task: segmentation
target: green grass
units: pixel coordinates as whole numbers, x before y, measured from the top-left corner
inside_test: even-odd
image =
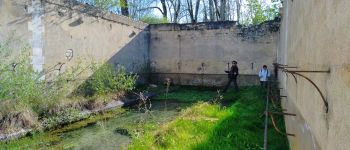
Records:
[[[204,92],[193,88],[188,87],[186,88],[180,88],[172,92],[170,92],[167,94],[164,92],[159,94],[155,99],[163,100],[167,99],[168,100],[176,100],[189,102],[200,101],[207,101],[211,99],[215,96],[216,92],[214,91],[208,91]]]
[[[124,67],[120,66],[114,66],[108,63],[99,63],[92,61],[84,61],[78,58],[73,65],[64,66],[64,72],[56,73],[58,65],[64,65],[60,62],[56,62],[57,65],[46,68],[44,72],[39,72],[34,70],[30,57],[31,53],[31,49],[28,44],[24,43],[14,33],[0,42],[0,129],[0,133],[13,133],[20,130],[29,128],[34,130],[45,129],[57,126],[63,123],[68,123],[76,120],[78,113],[86,108],[92,109],[95,107],[118,98],[124,93],[134,89],[136,82],[137,75],[128,75]],[[85,75],[91,72],[94,72],[87,80]],[[46,76],[45,80],[41,79]],[[45,118],[44,121],[39,119]]]
[[[128,148],[138,150],[147,149],[189,149],[200,150],[204,149],[221,150],[260,150],[263,146],[264,120],[264,92],[258,87],[242,87],[239,93],[232,90],[230,90],[222,96],[224,101],[229,101],[231,105],[225,107],[219,104],[212,104],[208,102],[198,102],[189,107],[181,112],[179,116],[174,119],[169,119],[170,123],[160,124],[152,122],[139,123],[131,122],[122,127],[129,130],[133,138]],[[41,148],[64,149],[61,144],[51,148],[51,144],[59,143],[61,139],[59,134],[81,128],[91,123],[118,115],[124,111],[115,110],[83,120],[53,131],[42,133],[12,141],[6,142],[0,142],[0,149],[37,149]],[[195,98],[204,100],[213,99],[217,94],[215,89],[200,89],[192,87],[180,87],[172,92],[173,99],[185,101],[190,98],[189,102],[196,102]],[[274,150],[288,150],[288,145],[286,137],[277,133],[270,123],[269,128],[269,149]],[[276,116],[278,126],[284,131],[283,118]],[[161,117],[158,114],[154,117]]]
[[[223,100],[225,101],[229,101],[233,100],[238,97],[238,92],[233,91],[231,90],[230,92],[224,93],[221,92],[222,91],[220,88],[216,89],[212,88],[204,88],[188,86],[183,86],[185,87],[173,87],[174,90],[170,92],[167,95],[165,92],[161,92],[159,89],[155,91],[160,95],[158,95],[153,99],[158,100],[175,100],[183,102],[189,102],[208,101],[213,100],[214,97],[218,95],[217,90],[220,90],[220,95],[221,94],[223,94],[224,98]],[[161,89],[165,89],[165,87],[160,87]]]
[[[145,133],[144,136],[138,138],[134,138],[132,143],[128,149],[195,149],[201,150],[204,149],[223,150],[227,149],[234,150],[258,150],[263,148],[264,118],[263,114],[264,110],[264,94],[259,87],[248,87],[241,89],[239,93],[230,91],[224,95],[224,99],[235,101],[232,105],[226,108],[216,104],[211,104],[204,102],[200,102],[182,112],[182,114],[176,119],[160,127],[154,131]],[[270,124],[269,137],[269,149],[274,150],[284,150],[288,149],[288,144],[286,138],[273,130]],[[277,118],[278,125],[283,129],[283,118]],[[183,95],[176,95],[182,98],[194,94],[187,95],[187,93],[183,93]]]

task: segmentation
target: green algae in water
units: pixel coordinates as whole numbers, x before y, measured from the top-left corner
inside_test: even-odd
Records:
[[[183,108],[189,105],[189,104],[173,102],[168,103],[166,110],[163,102],[156,101],[152,103],[151,113],[149,114],[139,112],[135,109],[126,110],[122,109],[118,109],[88,118],[88,119],[74,123],[53,131],[36,134],[30,137],[25,137],[18,140],[10,141],[6,143],[4,142],[0,143],[0,149],[55,149],[59,150],[64,149],[102,149],[106,150],[113,149],[126,149],[127,145],[130,143],[133,136],[137,137],[147,131],[154,130],[160,125],[173,120],[179,113],[179,108]],[[115,129],[125,129],[131,136],[119,134]]]

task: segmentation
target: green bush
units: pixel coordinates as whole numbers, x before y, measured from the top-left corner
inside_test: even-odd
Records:
[[[127,75],[126,71],[124,67],[119,67],[119,69],[114,69],[112,65],[110,64],[105,64],[101,66],[97,64],[93,64],[92,66],[92,70],[94,73],[91,78],[86,81],[86,82],[83,86],[84,95],[87,96],[93,96],[106,94],[110,92],[127,91],[133,90],[135,87],[136,80],[137,76],[135,75]]]
[[[29,56],[29,48],[24,48],[20,53],[16,60],[11,61],[16,63],[16,67],[12,67],[12,65],[5,64],[1,64],[0,67],[1,71],[0,76],[0,101],[11,101],[17,105],[24,107],[28,107],[38,114],[44,113],[51,109],[56,109],[61,106],[62,101],[66,96],[70,89],[66,87],[72,84],[66,81],[69,80],[71,75],[69,71],[57,77],[49,82],[41,79],[44,74],[33,70],[31,62]],[[7,113],[5,112],[0,112],[1,113]]]
[[[147,15],[143,17],[140,19],[143,23],[144,22],[150,24],[157,24],[168,23],[168,20],[165,18],[163,18],[155,16],[149,15]]]
[[[84,81],[77,79],[80,75],[89,71],[94,71],[92,77],[83,84],[85,95],[96,96],[106,94],[117,91],[127,91],[135,89],[136,75],[127,75],[125,69],[121,67],[115,71],[110,64],[102,65],[94,63],[91,66],[80,63],[72,67],[65,69],[65,72],[58,75],[54,75],[44,80],[41,78],[45,75],[49,76],[51,70],[49,69],[45,72],[38,72],[33,69],[30,57],[30,48],[26,45],[21,46],[11,43],[12,39],[4,42],[0,42],[0,73],[0,127],[7,122],[18,121],[18,119],[14,118],[17,114],[28,112],[26,116],[32,116],[33,122],[38,122],[38,118],[44,119],[44,127],[52,127],[56,125],[75,120],[80,118],[79,113],[82,107],[88,103],[87,99],[71,93]],[[2,132],[3,128],[0,128],[0,132]],[[15,115],[7,115],[9,114],[15,114]],[[59,117],[63,115],[65,117]]]
[[[36,101],[40,100],[46,97],[47,92],[43,92],[45,89],[45,84],[40,78],[40,74],[34,71],[30,63],[29,54],[26,48],[20,52],[20,56],[16,59],[18,61],[12,60],[11,61],[16,64],[16,67],[12,67],[15,65],[2,63],[0,65],[0,70],[2,70],[0,73],[0,101],[7,100],[16,101],[20,103],[29,105],[36,104]]]
[[[80,111],[76,109],[72,108],[67,108],[69,109],[64,109],[51,116],[43,118],[42,125],[45,129],[49,129],[54,127],[58,125],[69,123],[82,119],[87,117],[87,115],[80,113]]]

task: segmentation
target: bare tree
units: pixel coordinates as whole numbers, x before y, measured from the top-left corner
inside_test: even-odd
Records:
[[[191,0],[186,0],[187,4],[187,9],[189,17],[190,17],[191,23],[196,23],[198,19],[198,14],[199,10],[200,0],[196,0],[195,6],[193,6],[193,1]]]
[[[226,14],[227,16],[226,11],[226,0],[221,0],[220,3],[220,20],[222,21],[226,20]]]
[[[220,20],[221,16],[219,8],[219,4],[217,0],[213,0],[214,4],[215,12],[217,20]]]
[[[164,0],[160,0],[162,5],[162,8],[163,12],[162,10],[163,19],[167,19],[167,8],[166,1]]]
[[[195,10],[195,22],[197,22],[198,18],[199,7],[200,5],[200,0],[198,0],[196,1]]]
[[[81,2],[86,2],[93,5],[127,16],[131,17],[135,19],[140,19],[145,16],[152,14],[158,10],[161,14],[163,19],[166,19],[167,21],[176,23],[181,22],[188,22],[195,23],[201,21],[216,21],[237,20],[239,23],[248,24],[252,23],[253,18],[259,22],[273,18],[278,15],[278,10],[281,5],[281,0],[273,0],[276,1],[270,4],[262,2],[259,2],[262,0],[77,0]],[[149,17],[159,18],[157,15]]]
[[[236,0],[236,7],[237,21],[240,22],[240,16],[241,12],[242,0]]]
[[[209,0],[209,13],[210,21],[215,21],[215,16],[214,5],[213,0]]]
[[[149,7],[156,3],[159,0],[128,0],[129,4],[128,3],[129,11],[129,17],[139,20],[146,16],[148,16],[153,13],[153,10],[151,9],[143,9]]]
[[[170,0],[171,4],[173,8],[173,22],[176,23],[179,21],[179,19],[178,21],[180,13],[181,5],[181,0]]]
[[[207,6],[205,0],[203,0],[202,4],[203,2],[203,21],[206,22],[208,21]]]

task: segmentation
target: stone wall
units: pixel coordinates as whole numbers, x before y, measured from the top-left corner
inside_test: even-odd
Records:
[[[278,62],[290,66],[299,67],[295,69],[290,68],[289,70],[300,70],[323,71],[331,70],[330,73],[315,73],[301,72],[301,74],[309,78],[318,86],[328,103],[328,113],[321,96],[310,82],[297,75],[297,83],[291,75],[287,76],[280,71],[280,85],[283,89],[281,94],[288,97],[282,100],[284,108],[290,113],[296,113],[297,117],[289,116],[285,117],[287,132],[296,134],[296,137],[289,137],[291,149],[296,150],[345,150],[350,148],[350,121],[349,117],[350,111],[350,44],[350,14],[345,12],[350,12],[350,1],[346,0],[310,0],[304,1],[294,0],[285,0],[283,6],[283,17],[280,33],[278,53]]]
[[[88,5],[84,5],[74,1],[56,0],[0,0],[0,10],[3,15],[0,19],[0,40],[4,40],[12,31],[16,37],[31,45],[34,70],[47,72],[46,79],[59,72],[58,63],[64,63],[62,71],[67,67],[75,65],[82,60],[86,62],[93,61],[104,62],[108,61],[115,65],[124,65],[129,72],[136,72],[143,75],[151,72],[153,82],[161,82],[165,76],[173,79],[175,84],[189,85],[220,86],[226,83],[227,77],[224,71],[227,70],[227,63],[233,60],[238,60],[241,75],[239,80],[241,85],[250,85],[259,83],[256,75],[263,64],[270,65],[275,61],[276,53],[278,22],[268,22],[262,25],[247,28],[238,26],[233,22],[201,23],[195,25],[187,24],[174,24],[150,25],[135,21],[125,17],[100,10]],[[66,56],[74,56],[71,58]]]
[[[281,64],[299,67],[291,70],[331,71],[328,73],[301,73],[312,80],[319,88],[328,103],[328,111],[319,93],[310,82],[298,75],[295,79],[290,75],[280,72],[279,78],[281,90],[281,94],[288,97],[281,99],[286,112],[298,114],[296,117],[290,116],[285,117],[287,132],[297,135],[289,138],[291,149],[302,150],[320,149],[327,150],[344,150],[350,148],[350,108],[350,53],[349,49],[350,29],[350,8],[350,0],[309,0],[305,1],[291,0],[285,0],[280,34],[276,33],[280,23],[271,21],[261,25],[247,28],[238,26],[233,22],[201,23],[195,25],[187,24],[173,24],[151,25],[147,29],[147,24],[134,21],[126,17],[112,14],[87,5],[59,0],[0,0],[0,41],[4,41],[11,35],[32,46],[32,53],[33,65],[36,70],[48,72],[59,63],[65,63],[64,68],[76,64],[79,60],[109,62],[115,65],[124,65],[129,72],[143,73],[150,66],[150,71],[154,82],[160,82],[166,77],[172,78],[176,84],[190,85],[219,86],[224,84],[227,79],[224,72],[227,68],[227,63],[233,60],[237,60],[241,75],[239,81],[241,85],[258,84],[257,74],[262,65],[267,64],[272,71],[272,63],[276,61]]]
[[[108,61],[115,65],[122,65],[127,68],[128,72],[142,72],[149,59],[148,44],[148,31],[144,30],[148,25],[144,23],[135,21],[129,18],[103,11],[88,5],[84,5],[73,1],[67,2],[63,0],[0,0],[0,13],[3,15],[0,18],[0,31],[1,35],[0,40],[5,40],[8,35],[14,32],[15,37],[30,45],[32,50],[32,55],[34,70],[48,72],[53,71],[54,75],[59,71],[54,67],[60,63],[65,63],[61,71],[70,66],[76,65],[79,61],[88,62],[95,61],[104,63]],[[73,56],[71,58],[66,56]]]
[[[279,22],[271,21],[258,26],[246,27],[239,26],[234,22],[199,23],[195,25],[189,24],[166,24],[150,25],[150,65],[152,69],[154,79],[161,82],[163,77],[171,77],[175,84],[214,86],[221,86],[225,84],[227,80],[227,74],[223,71],[227,70],[227,63],[231,63],[232,60],[237,60],[240,71],[239,85],[247,85],[258,84],[257,74],[264,64],[268,65],[271,70],[273,64],[276,60],[277,32],[279,28]]]

